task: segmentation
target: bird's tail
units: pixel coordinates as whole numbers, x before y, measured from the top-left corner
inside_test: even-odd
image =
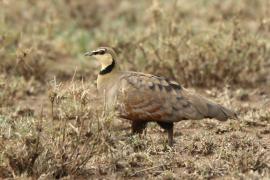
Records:
[[[207,105],[208,113],[206,114],[206,118],[214,118],[221,121],[224,121],[228,119],[236,119],[238,118],[236,112],[216,103],[212,102],[208,102]]]

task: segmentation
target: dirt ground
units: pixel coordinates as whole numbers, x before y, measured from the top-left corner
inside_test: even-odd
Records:
[[[207,0],[189,1],[185,0],[173,1],[164,1],[160,0],[131,2],[120,0],[89,1],[85,0],[34,1],[30,0],[24,1],[6,0],[0,2],[0,179],[158,179],[270,179],[270,21],[269,0],[258,1],[252,0],[248,3],[244,0],[236,1],[232,0],[224,1]],[[100,46],[111,46],[117,51],[121,69],[139,71],[164,76],[177,81],[182,85],[236,111],[239,119],[222,122],[212,119],[182,121],[175,124],[173,149],[167,146],[167,135],[156,123],[150,123],[142,136],[130,134],[130,122],[119,118],[112,112],[104,112],[102,97],[97,96],[96,79],[100,66],[93,60],[83,57],[85,51],[96,48]]]

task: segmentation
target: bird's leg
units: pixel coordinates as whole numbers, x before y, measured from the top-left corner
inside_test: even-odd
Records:
[[[134,134],[138,134],[136,133],[142,134],[144,129],[145,129],[147,125],[147,121],[132,121],[132,133]]]
[[[161,127],[167,131],[168,135],[168,142],[169,146],[173,146],[173,123],[171,122],[172,123],[164,122],[157,122],[159,125]]]

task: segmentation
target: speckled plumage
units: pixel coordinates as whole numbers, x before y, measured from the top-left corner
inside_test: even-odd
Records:
[[[173,123],[183,120],[192,119],[215,118],[222,121],[226,120],[229,118],[236,118],[236,113],[222,106],[188,90],[183,87],[176,82],[166,79],[166,78],[138,72],[122,71],[118,68],[115,53],[111,48],[101,48],[93,52],[96,54],[100,53],[102,55],[95,55],[98,60],[99,58],[103,68],[110,65],[110,62],[116,61],[114,69],[106,74],[99,74],[97,82],[98,89],[102,94],[106,96],[106,103],[110,108],[114,108],[118,113],[121,118],[124,118],[132,121],[133,132],[141,132],[146,126],[147,122],[157,122],[162,127],[168,131],[169,144],[172,145],[173,127]],[[105,59],[104,54],[110,54],[106,57]]]
[[[124,72],[118,80],[117,103],[117,107],[121,117],[133,120],[134,121],[150,121],[173,122],[189,119],[216,118],[219,120],[225,120],[234,116],[234,112],[201,96],[193,93],[184,88],[175,81],[171,81],[162,77],[154,76],[153,75],[135,72]]]

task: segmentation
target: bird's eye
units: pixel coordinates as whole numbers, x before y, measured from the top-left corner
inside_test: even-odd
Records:
[[[103,50],[99,52],[100,55],[104,55],[105,53],[105,51]]]

